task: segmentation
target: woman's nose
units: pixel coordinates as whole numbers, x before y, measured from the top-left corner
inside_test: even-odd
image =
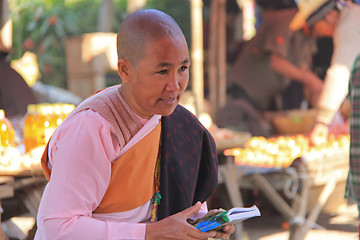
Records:
[[[166,88],[169,91],[176,91],[180,89],[180,83],[179,85],[180,77],[175,75],[173,76],[171,76],[168,80]]]

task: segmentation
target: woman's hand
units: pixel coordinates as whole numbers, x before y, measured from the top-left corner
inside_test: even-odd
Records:
[[[234,225],[230,224],[225,226],[221,229],[223,230],[217,231],[209,231],[209,233],[215,233],[215,234],[214,238],[225,239],[229,239],[230,235],[235,231],[235,229]]]
[[[303,76],[305,85],[309,90],[312,93],[318,95],[320,94],[323,88],[324,82],[316,75],[312,72],[308,70],[304,70],[304,72]]]
[[[323,145],[327,143],[329,132],[328,126],[322,123],[316,123],[310,133],[310,145],[315,146]]]
[[[196,240],[194,239],[202,240],[206,240],[212,237],[218,237],[224,236],[227,240],[226,236],[228,236],[234,231],[231,226],[225,226],[223,234],[218,231],[213,231],[205,233],[199,230],[188,223],[187,219],[195,214],[199,211],[201,207],[201,203],[199,202],[193,206],[183,211],[168,217],[158,222],[154,223],[147,224],[146,227],[145,239],[148,240],[174,239],[183,240]]]

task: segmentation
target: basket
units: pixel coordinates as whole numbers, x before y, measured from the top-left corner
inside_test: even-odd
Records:
[[[281,112],[277,114],[274,114],[271,120],[276,134],[285,135],[301,134],[305,134],[309,133],[312,128],[315,121],[315,110],[291,110],[289,111]]]

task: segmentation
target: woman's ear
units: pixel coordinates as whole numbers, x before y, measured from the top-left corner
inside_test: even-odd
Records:
[[[118,74],[119,72],[120,77],[124,83],[128,83],[130,78],[129,76],[130,74],[131,67],[131,63],[127,60],[123,58],[121,59],[119,59],[117,64],[118,70]]]

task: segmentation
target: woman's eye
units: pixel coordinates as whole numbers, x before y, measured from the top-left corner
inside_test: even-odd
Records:
[[[159,71],[156,73],[162,74],[166,74],[168,72],[165,68],[164,70]]]
[[[189,68],[187,66],[183,66],[178,70],[182,72],[183,72],[187,70]]]

